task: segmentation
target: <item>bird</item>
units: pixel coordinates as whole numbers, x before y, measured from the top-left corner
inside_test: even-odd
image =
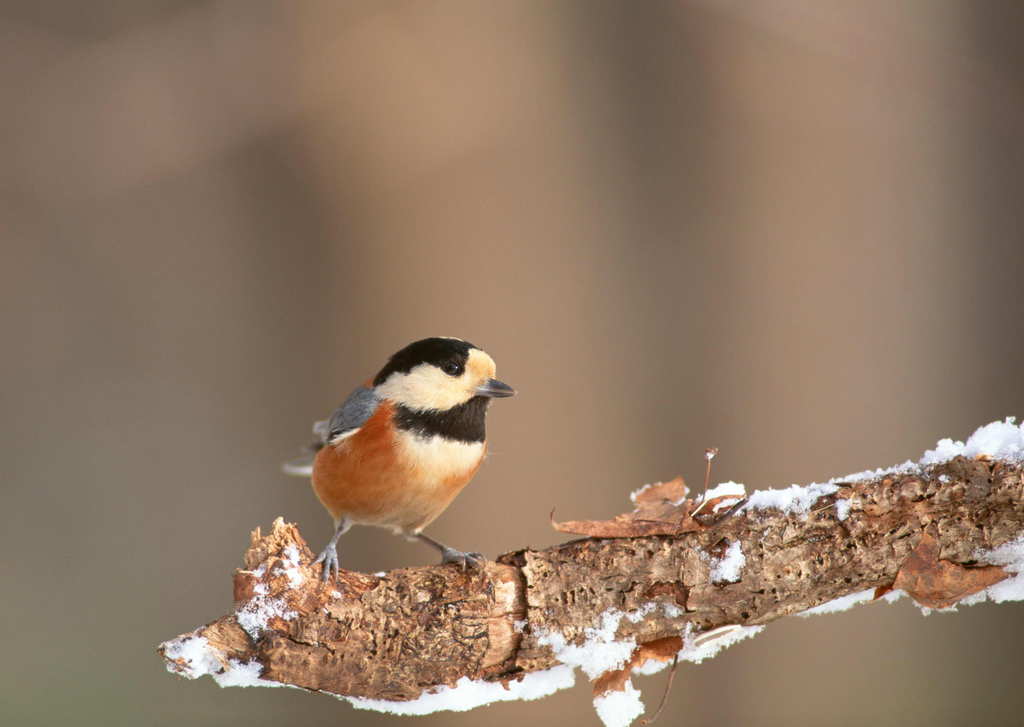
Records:
[[[374,377],[353,390],[328,418],[313,425],[314,439],[307,456],[284,464],[285,474],[311,478],[312,489],[335,523],[332,537],[313,563],[323,563],[322,581],[339,574],[338,540],[354,524],[386,528],[440,550],[443,564],[455,564],[463,569],[481,567],[485,561],[480,553],[458,551],[422,533],[447,507],[476,474],[484,459],[487,448],[485,420],[491,399],[514,396],[516,390],[495,378],[496,366],[492,357],[469,341],[449,337],[432,337],[414,341],[392,355]]]

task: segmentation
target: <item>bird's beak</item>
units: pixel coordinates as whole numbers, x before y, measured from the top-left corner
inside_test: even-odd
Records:
[[[475,390],[478,396],[494,398],[500,398],[513,396],[516,392],[510,386],[496,379],[490,379]]]

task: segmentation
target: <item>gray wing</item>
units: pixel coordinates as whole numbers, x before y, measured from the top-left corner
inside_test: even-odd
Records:
[[[325,426],[318,426],[324,423],[318,422],[314,427],[314,432],[320,436],[323,444],[331,443],[355,433],[375,412],[380,402],[380,398],[369,388],[362,386],[354,390],[348,397],[343,404],[334,411]]]
[[[330,443],[335,443],[355,433],[375,412],[381,400],[369,387],[362,386],[354,390],[340,406],[333,412],[328,420],[317,421],[313,426],[313,432],[316,439],[311,447],[312,453],[304,457],[289,461],[283,465],[283,470],[286,474],[305,477],[311,476],[315,453]]]

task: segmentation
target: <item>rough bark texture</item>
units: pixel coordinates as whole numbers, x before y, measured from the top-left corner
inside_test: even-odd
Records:
[[[464,573],[452,566],[400,569],[378,577],[343,570],[337,584],[321,585],[311,553],[295,527],[278,521],[268,536],[255,532],[242,569],[234,577],[236,609],[252,609],[272,598],[293,614],[271,618],[264,629],[244,630],[234,612],[196,631],[228,659],[261,664],[263,679],[344,695],[391,700],[411,700],[432,687],[454,684],[459,678],[505,680],[559,663],[540,635],[552,630],[579,644],[609,609],[627,612],[652,604],[674,604],[678,609],[655,608],[635,623],[622,618],[618,635],[643,645],[674,644],[688,624],[693,633],[731,624],[758,625],[864,589],[889,590],[898,579],[913,596],[915,583],[925,583],[920,601],[934,604],[951,603],[1006,576],[1002,571],[974,561],[977,551],[997,547],[1024,534],[1024,489],[1020,464],[959,458],[918,472],[847,483],[813,503],[808,512],[787,514],[774,509],[741,508],[715,523],[678,535],[574,540],[542,551],[522,550],[504,555],[480,572]],[[714,558],[738,541],[746,558],[738,582],[711,583],[710,574]],[[297,561],[302,583],[295,588],[285,566]],[[689,500],[676,508],[680,523],[693,509]],[[848,501],[846,518],[838,518],[836,502]]]

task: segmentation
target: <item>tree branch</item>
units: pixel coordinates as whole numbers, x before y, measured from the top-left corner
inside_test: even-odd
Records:
[[[638,714],[630,669],[667,663],[675,657],[697,661],[775,619],[847,597],[849,603],[878,597],[896,587],[927,607],[946,607],[964,598],[983,599],[986,592],[1000,600],[1024,597],[1016,573],[1024,567],[1024,481],[1019,460],[957,456],[939,464],[911,465],[865,478],[753,494],[748,500],[697,509],[692,499],[674,505],[672,483],[641,492],[636,512],[605,523],[573,523],[582,533],[623,526],[660,534],[575,540],[543,550],[527,549],[505,554],[479,572],[463,572],[452,566],[399,569],[377,576],[342,570],[338,583],[322,585],[310,551],[295,526],[278,519],[267,536],[257,529],[234,580],[235,612],[160,646],[169,670],[191,677],[210,674],[222,685],[289,685],[343,696],[358,706],[407,713],[466,708],[501,699],[535,698],[571,684],[576,665],[594,680],[599,713],[610,724],[625,724]]]

